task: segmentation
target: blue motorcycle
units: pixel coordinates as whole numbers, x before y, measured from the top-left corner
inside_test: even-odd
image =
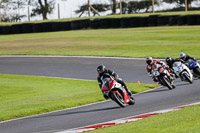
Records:
[[[187,63],[188,68],[193,71],[193,75],[196,77],[200,77],[200,66],[198,62],[194,60],[190,59],[189,59]]]

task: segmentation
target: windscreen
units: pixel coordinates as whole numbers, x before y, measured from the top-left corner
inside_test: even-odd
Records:
[[[104,78],[102,81],[104,86],[107,86],[105,87],[109,88],[109,78]]]

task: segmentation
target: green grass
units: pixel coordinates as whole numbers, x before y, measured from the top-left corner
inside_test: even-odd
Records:
[[[93,133],[117,133],[115,132],[122,133],[169,133],[199,133],[200,131],[200,105],[195,105],[197,106],[188,107],[180,110],[158,115],[157,116],[153,116],[146,118],[137,121],[115,126],[102,128],[103,129],[98,129],[90,132]]]
[[[88,81],[72,80],[42,77],[30,76],[10,75],[4,74],[0,74],[0,115],[0,121],[7,120],[15,118],[37,114],[68,108],[77,106],[106,100],[103,97],[98,85],[97,81]],[[156,85],[144,84],[138,85],[135,83],[127,83],[128,87],[130,88],[133,93],[144,91],[158,86]]]
[[[200,26],[173,26],[171,27],[154,27],[140,28],[118,29],[91,30],[66,31],[64,32],[37,33],[31,34],[2,35],[0,37],[0,55],[74,55],[97,56],[106,56],[129,57],[142,57],[151,56],[155,57],[164,58],[167,56],[178,57],[180,52],[184,52],[199,59],[200,59]]]
[[[11,25],[15,24],[28,23],[34,23],[49,22],[55,22],[70,21],[74,20],[87,19],[102,18],[115,18],[130,17],[146,16],[153,15],[185,15],[200,14],[200,11],[187,11],[189,12],[181,11],[177,11],[175,12],[164,12],[148,13],[139,13],[131,14],[115,15],[99,16],[94,17],[90,17],[76,18],[63,19],[47,20],[36,21],[26,22],[22,22],[12,23],[14,22],[10,23],[11,22],[6,23],[4,22],[0,23],[0,25]]]

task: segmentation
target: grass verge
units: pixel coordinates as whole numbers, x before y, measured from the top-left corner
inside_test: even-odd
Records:
[[[105,100],[103,97],[98,85],[97,81],[87,81],[73,80],[63,79],[51,78],[31,76],[11,75],[5,74],[0,74],[0,115],[0,121],[2,121],[31,115],[43,113],[63,109],[73,107]],[[134,83],[127,83],[127,84],[133,93],[136,93],[147,90],[148,90],[158,86],[156,85],[144,84],[138,85]]]
[[[197,106],[188,107],[180,110],[167,113],[163,114],[160,114],[156,116],[152,116],[144,119],[133,122],[128,123],[114,126],[110,127],[106,127],[101,129],[96,129],[98,130],[91,131],[91,133],[113,133],[117,132],[122,133],[167,133],[199,133],[200,131],[200,120],[199,122],[200,114],[200,105],[195,105]]]
[[[187,11],[189,12],[181,11],[175,11],[173,12],[164,12],[148,13],[139,13],[129,14],[115,15],[99,16],[91,17],[75,18],[63,19],[47,20],[37,21],[23,22],[9,23],[11,22],[7,23],[4,22],[0,23],[0,27],[2,25],[11,25],[15,24],[28,23],[35,23],[50,22],[55,22],[70,21],[84,19],[88,19],[103,18],[116,18],[131,17],[145,16],[154,15],[185,15],[200,14],[200,11]]]
[[[138,28],[120,29],[88,30],[70,31],[62,32],[40,33],[28,34],[6,35],[0,35],[0,55],[73,55],[96,56],[106,56],[129,57],[144,57],[151,56],[155,57],[164,58],[167,56],[178,57],[180,52],[184,52],[199,59],[200,59],[200,53],[199,55],[200,47],[200,26],[175,26],[171,27],[158,27]]]

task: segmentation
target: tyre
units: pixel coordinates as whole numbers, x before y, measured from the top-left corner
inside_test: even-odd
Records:
[[[162,77],[162,79],[165,85],[171,90],[174,88],[175,88],[175,85],[174,87],[171,85],[172,84],[168,81],[169,80],[164,77]]]
[[[198,67],[197,67],[193,70],[196,75],[200,76],[200,68]]]
[[[193,81],[189,76],[187,73],[183,73],[183,77],[191,84],[193,83]]]
[[[123,96],[121,96],[117,95],[114,91],[111,95],[112,99],[118,104],[122,107],[125,107],[126,106],[125,101],[124,102]]]
[[[132,97],[130,97],[130,102],[127,104],[132,105],[136,104],[135,103],[135,99]]]

